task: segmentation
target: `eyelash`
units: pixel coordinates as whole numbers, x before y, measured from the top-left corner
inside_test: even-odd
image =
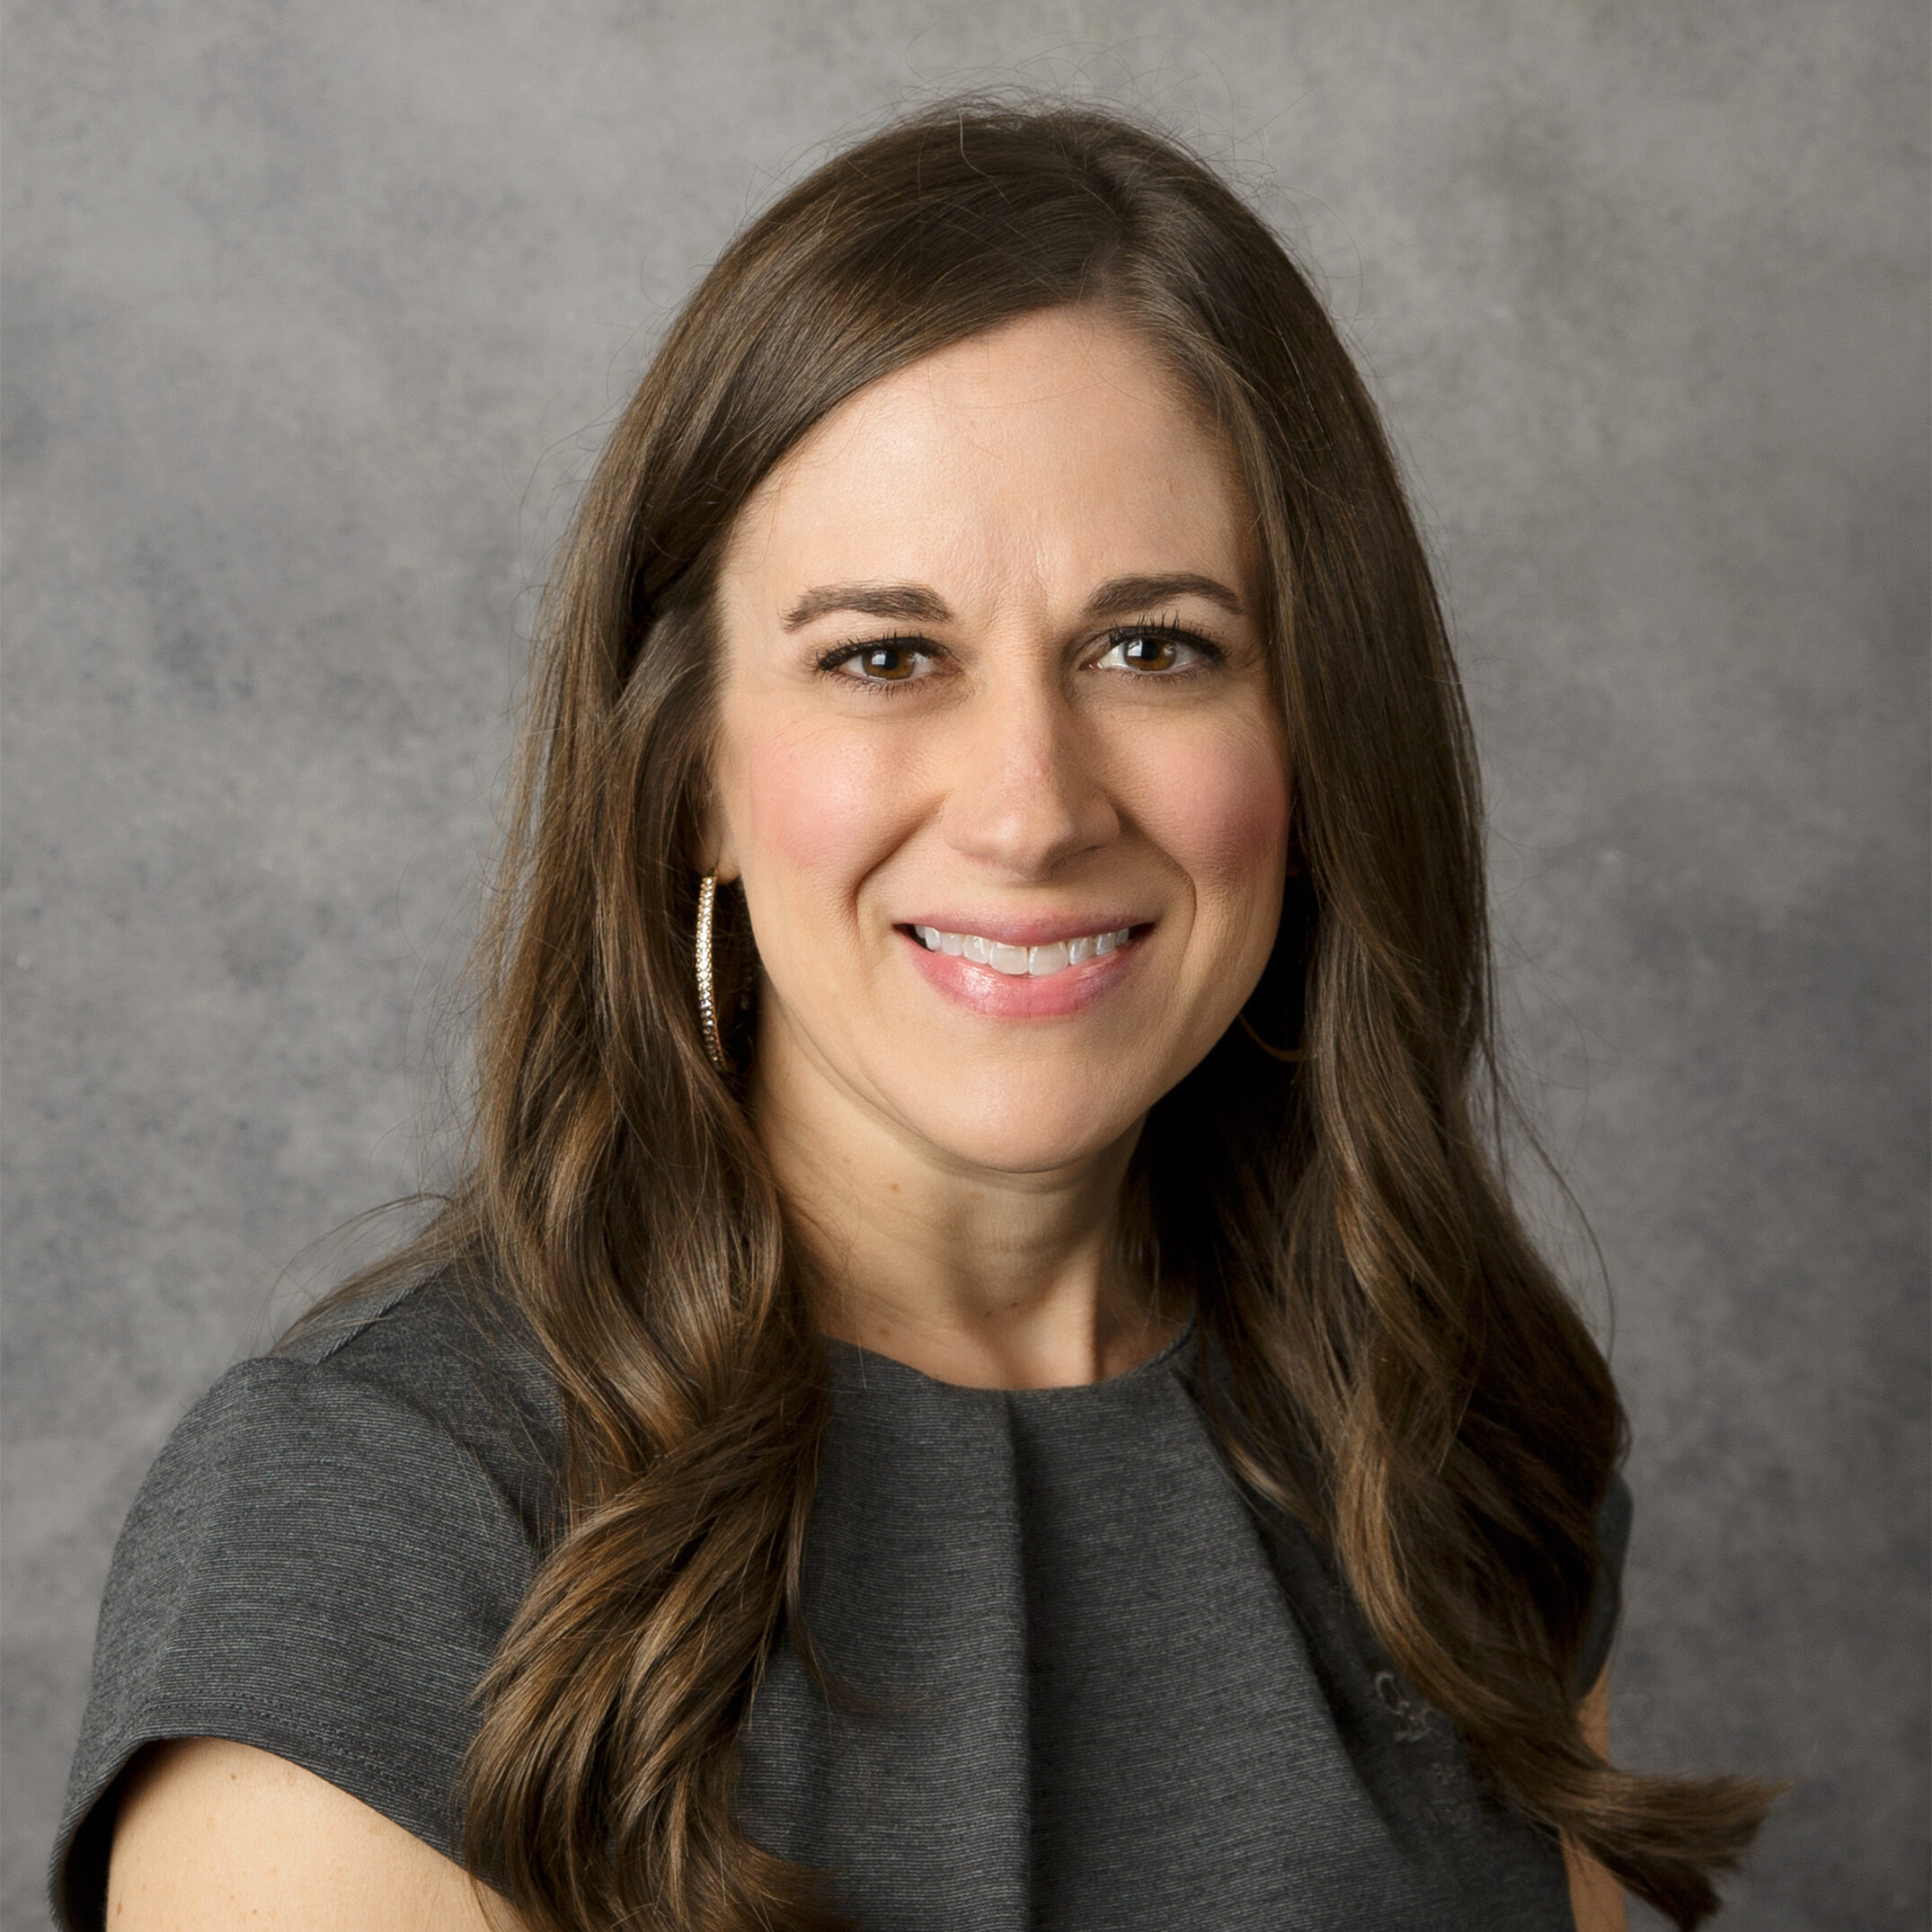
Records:
[[[1225,660],[1226,652],[1210,639],[1183,625],[1174,618],[1117,626],[1106,632],[1100,653],[1103,657],[1123,643],[1155,636],[1185,645],[1196,651],[1205,662],[1165,672],[1144,674],[1165,681],[1175,681]],[[837,645],[817,658],[816,669],[829,675],[864,653],[886,648],[899,648],[936,659],[947,654],[928,640],[915,634],[893,634]],[[885,691],[923,680],[853,678],[846,681]]]
[[[1210,639],[1184,626],[1177,618],[1167,618],[1116,627],[1107,633],[1103,656],[1122,643],[1143,638],[1158,638],[1186,645],[1196,652],[1204,663],[1165,673],[1148,673],[1171,680],[1225,661],[1226,652]]]

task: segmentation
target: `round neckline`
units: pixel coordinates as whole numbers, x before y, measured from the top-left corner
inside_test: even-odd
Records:
[[[846,1379],[836,1372],[842,1367],[863,1378],[876,1370],[893,1379],[903,1378],[914,1387],[953,1398],[979,1398],[1040,1402],[1056,1400],[1069,1402],[1097,1399],[1103,1392],[1139,1385],[1171,1367],[1193,1341],[1197,1325],[1197,1312],[1192,1306],[1179,1333],[1156,1353],[1120,1373],[1083,1383],[1027,1387],[987,1386],[956,1383],[934,1377],[908,1363],[873,1349],[829,1335],[820,1336],[835,1370],[835,1382]]]

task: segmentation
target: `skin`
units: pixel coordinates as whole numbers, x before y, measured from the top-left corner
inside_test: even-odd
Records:
[[[481,1893],[458,1866],[387,1818],[312,1773],[264,1751],[217,1739],[191,1739],[154,1748],[137,1760],[123,1786],[110,1870],[107,1923],[116,1932],[227,1932],[227,1928],[284,1928],[299,1932],[510,1932],[521,1923],[494,1894]]]
[[[1229,453],[1136,340],[1103,320],[1060,311],[980,336],[876,383],[844,405],[769,476],[740,516],[719,580],[724,651],[710,864],[744,890],[764,968],[753,1111],[820,1289],[821,1325],[953,1383],[1025,1387],[1086,1382],[1132,1365],[1165,1342],[1179,1314],[1111,1263],[1119,1184],[1148,1109],[1205,1055],[1254,987],[1274,940],[1287,856],[1289,788],[1279,710],[1272,699],[1249,517]],[[1122,953],[1041,980],[926,954],[906,932],[915,924],[1025,941],[1132,928]],[[913,616],[852,609],[889,589]]]
[[[1121,1266],[1112,1239],[1120,1183],[1146,1114],[1228,1027],[1262,972],[1276,930],[1288,850],[1291,784],[1268,674],[1250,516],[1228,449],[1138,341],[1100,315],[1061,310],[991,332],[880,381],[844,404],[769,475],[738,519],[720,573],[720,728],[703,863],[745,892],[764,968],[752,1110],[811,1272],[821,1326],[950,1382],[983,1387],[1069,1386],[1121,1372],[1166,1343],[1185,1310]],[[161,1932],[234,1925],[474,1932],[488,1922],[477,1892],[441,1855],[321,1779],[261,1751],[195,1739],[150,1752],[127,1786],[110,1876],[111,1924]],[[907,929],[919,924],[1035,944],[1124,926],[1128,944],[1059,975],[1016,979],[924,951]],[[1622,1892],[1600,1868],[1570,1850],[1571,1891],[1582,1932],[1623,1927]],[[1589,1736],[1607,1747],[1608,1693],[1600,1683],[1582,1710]]]

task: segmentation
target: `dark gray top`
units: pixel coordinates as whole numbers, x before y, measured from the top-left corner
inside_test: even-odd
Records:
[[[1557,1846],[1479,1792],[1451,1729],[1397,1679],[1309,1538],[1245,1504],[1207,1432],[1194,1397],[1195,1348],[1187,1337],[1131,1373],[1090,1387],[1023,1392],[958,1388],[847,1345],[832,1343],[833,1418],[808,1555],[807,1620],[857,1706],[828,1706],[788,1650],[767,1674],[744,1741],[741,1816],[772,1851],[837,1872],[842,1899],[866,1932],[1174,1932],[1174,1927],[1496,1932],[1571,1926]],[[177,1429],[137,1496],[114,1559],[53,1874],[57,1917],[65,1927],[100,1926],[114,1779],[141,1744],[173,1735],[219,1735],[306,1766],[454,1857],[453,1779],[475,1722],[472,1691],[518,1605],[551,1523],[558,1424],[548,1379],[501,1305],[439,1282],[335,1317],[288,1351],[232,1369]],[[1606,1579],[1582,1682],[1601,1668],[1614,1622],[1614,1577]],[[1602,1526],[1614,1564],[1628,1536],[1628,1496],[1618,1485]]]

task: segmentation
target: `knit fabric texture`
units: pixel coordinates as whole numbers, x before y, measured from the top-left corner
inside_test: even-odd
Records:
[[[1207,1430],[1192,1333],[1140,1368],[1096,1385],[1029,1392],[960,1388],[845,1343],[829,1343],[833,1414],[807,1551],[806,1620],[832,1679],[829,1698],[786,1647],[766,1675],[741,1742],[740,1819],[758,1843],[833,1874],[834,1893],[865,1932],[1161,1932],[1209,1924],[1225,1932],[1555,1932],[1572,1924],[1560,1848],[1478,1786],[1452,1728],[1399,1679],[1314,1541],[1244,1499]],[[102,1611],[92,1688],[53,1866],[56,1921],[88,1932],[102,1925],[116,1778],[144,1743],[207,1735],[259,1747],[309,1768],[454,1858],[457,1768],[479,1719],[473,1694],[555,1528],[560,1440],[554,1390],[512,1310],[490,1292],[443,1278],[323,1319],[281,1352],[233,1369],[182,1422],[147,1477],[121,1534]],[[1608,1558],[1578,1681],[1593,1682],[1609,1650],[1631,1504],[1619,1483],[1600,1525]]]

